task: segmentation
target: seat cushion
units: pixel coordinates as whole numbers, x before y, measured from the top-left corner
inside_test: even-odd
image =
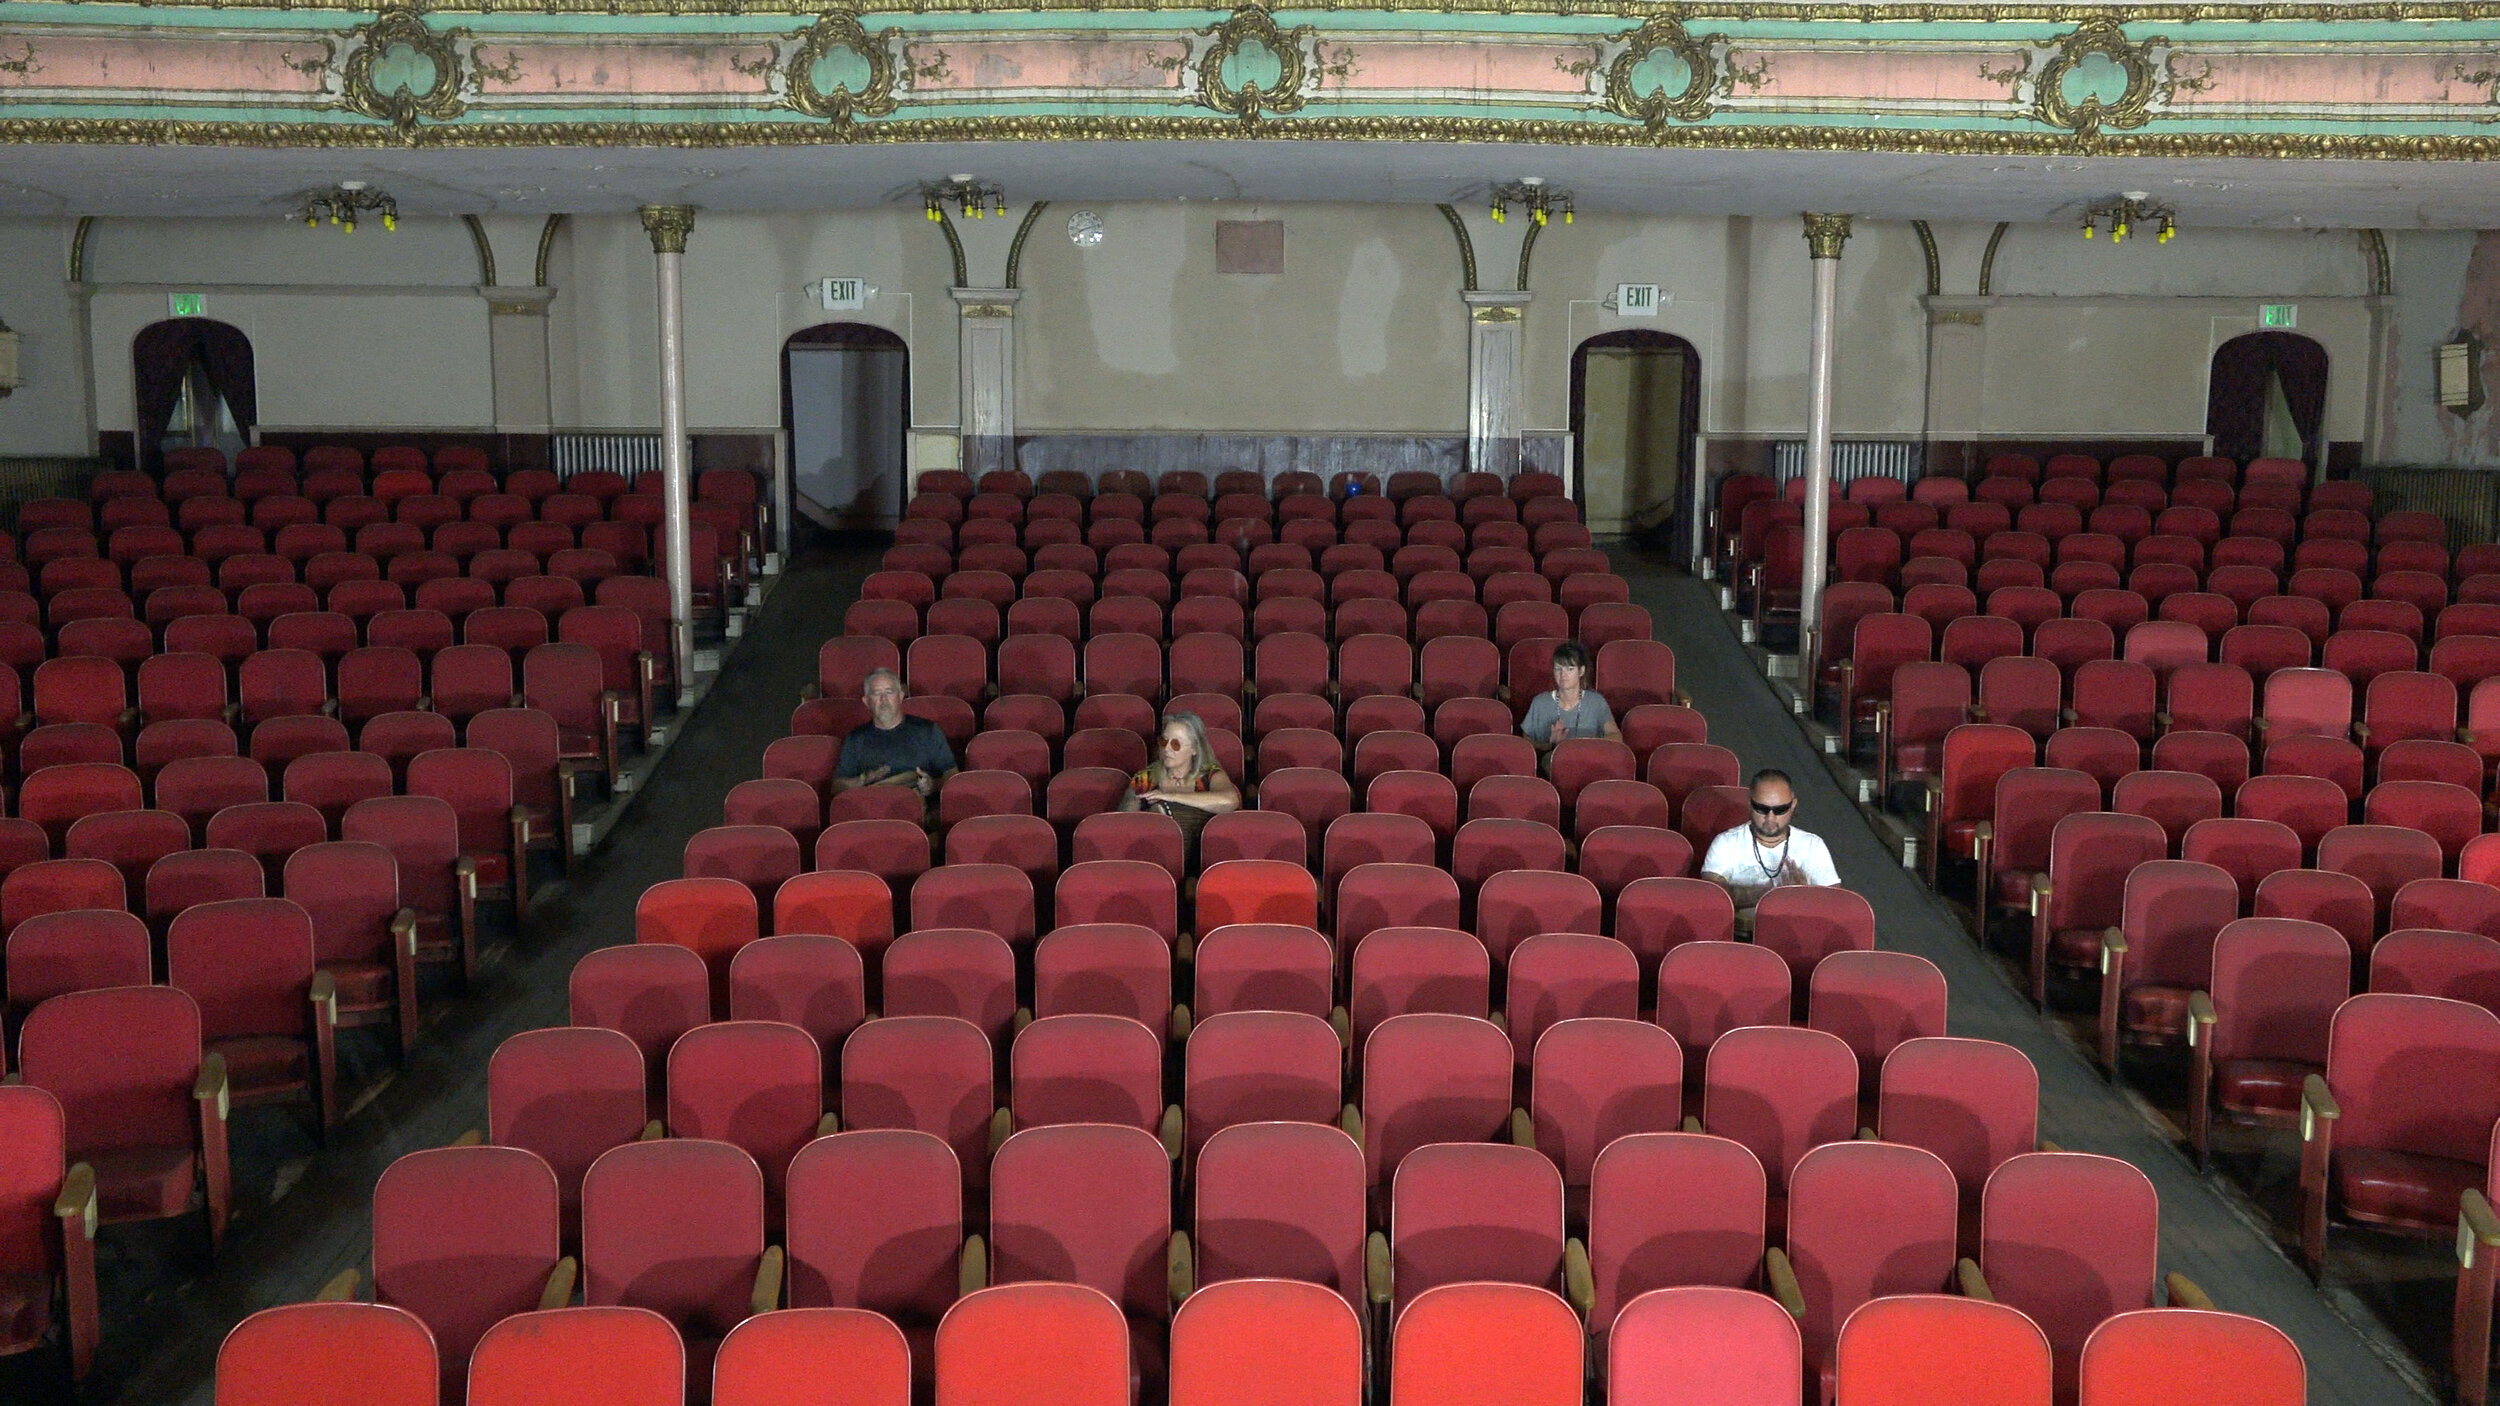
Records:
[[[1929,775],[1935,773],[1940,763],[1941,741],[1895,741],[1893,745],[1894,772],[1899,775]]]
[[[50,1329],[54,1284],[49,1276],[35,1273],[0,1273],[0,1352],[10,1352],[30,1347],[40,1342]]]
[[[2183,1039],[2187,1024],[2189,999],[2193,993],[2189,988],[2158,985],[2148,983],[2128,986],[2122,997],[2121,1020],[2126,1031],[2135,1035],[2163,1040]]]
[[[2050,959],[2053,965],[2070,968],[2094,969],[2099,966],[2104,928],[2054,928],[2050,941]]]
[[[2297,1115],[2303,1083],[2308,1074],[2323,1073],[2322,1067],[2303,1062],[2254,1059],[2235,1059],[2218,1062],[2215,1072],[2220,1105],[2234,1113],[2286,1117]]]
[[[302,1089],[308,1081],[308,1065],[305,1041],[283,1036],[253,1036],[211,1042],[209,1048],[225,1057],[231,1095],[237,1101],[248,1101],[257,1095],[289,1093]]]
[[[512,878],[509,851],[470,852],[465,856],[475,863],[477,884],[483,890],[500,890],[508,887]]]
[[[342,1013],[387,1010],[394,1006],[393,993],[395,974],[392,968],[379,963],[353,962],[324,963],[320,970],[332,976],[336,985],[339,1007]]]
[[[2031,901],[2032,884],[2036,871],[2015,869],[1997,871],[1995,875],[1995,903],[2002,908],[2028,909]]]
[[[1979,821],[1974,819],[1948,821],[1942,828],[1942,844],[1944,852],[1961,857],[1970,857],[1973,837]]]
[[[187,1147],[138,1147],[103,1150],[73,1150],[73,1159],[87,1161],[96,1171],[99,1218],[108,1223],[164,1218],[182,1214],[189,1208],[195,1179],[194,1149]]]
[[[2351,1219],[2442,1237],[2454,1230],[2463,1190],[2484,1185],[2485,1169],[2478,1164],[2438,1157],[2370,1148],[2338,1148],[2333,1159],[2334,1199]]]

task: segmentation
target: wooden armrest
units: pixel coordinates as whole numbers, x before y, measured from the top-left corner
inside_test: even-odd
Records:
[[[1170,1160],[1178,1161],[1184,1148],[1185,1129],[1182,1111],[1177,1105],[1167,1105],[1162,1114],[1158,1127],[1158,1136]]]
[[[758,1315],[775,1311],[780,1305],[786,1255],[783,1247],[768,1245],[758,1263],[750,1298],[750,1313]]]
[[[2500,1216],[2480,1189],[2468,1187],[2462,1194],[2456,1248],[2461,1268],[2471,1268],[2478,1246],[2500,1246]]]
[[[2037,1151],[2046,1152],[2060,1152],[2065,1150],[2061,1145],[2049,1139],[2043,1138],[2037,1140],[2035,1146]]]
[[[1770,1293],[1793,1317],[1802,1320],[1806,1312],[1806,1306],[1790,1260],[1780,1248],[1774,1247],[1766,1250],[1764,1260],[1764,1277]]]
[[[2474,745],[2475,737],[2473,730],[2466,728],[2460,728],[2455,731],[2455,740],[2462,744],[2470,746]]]
[[[1957,1262],[1955,1274],[1957,1287],[1964,1297],[1993,1303],[1993,1295],[1980,1268],[1974,1260],[1964,1257]]]
[[[2366,747],[2368,743],[2370,732],[2369,725],[2365,722],[2357,720],[2350,725],[2353,740]]]
[[[1689,1133],[1699,1133],[1705,1131],[1701,1121],[1697,1116],[1687,1115],[1682,1122],[1680,1130]]]
[[[1331,1027],[1336,1031],[1342,1048],[1350,1048],[1352,1035],[1349,1014],[1345,1006],[1339,1005],[1332,1008],[1328,1017]]]
[[[2317,1132],[2316,1123],[2332,1122],[2340,1118],[2340,1105],[2328,1089],[2323,1077],[2317,1074],[2310,1074],[2304,1080],[2301,1104],[2301,1129],[2303,1142],[2311,1141]]]
[[[2044,913],[2053,893],[2051,878],[2046,872],[2034,873],[2031,886],[2030,913],[2035,919]]]
[[[1029,1007],[1019,1007],[1011,1019],[1011,1035],[1020,1034],[1025,1027],[1031,1024],[1034,1018],[1032,1011]]]
[[[1389,1245],[1385,1234],[1375,1231],[1367,1236],[1365,1251],[1366,1296],[1373,1306],[1385,1309],[1391,1300],[1393,1292],[1393,1272]]]
[[[1965,709],[1965,721],[1972,723],[1984,723],[1990,721],[1986,707],[1975,703]]]
[[[309,998],[316,1012],[316,1018],[335,1028],[338,1019],[336,981],[333,972],[317,970],[310,985]]]
[[[1184,1231],[1174,1231],[1167,1243],[1167,1291],[1172,1305],[1177,1308],[1195,1289],[1194,1251],[1188,1234]]]
[[[1981,820],[1975,822],[1971,837],[1971,849],[1967,857],[1975,859],[1980,851],[1993,843],[1993,820]],[[1988,901],[1988,895],[1979,895],[1982,904]]]
[[[1881,1141],[1877,1132],[1873,1127],[1860,1126],[1855,1136],[1856,1140],[1869,1141]]]
[[[1594,1298],[1593,1276],[1585,1244],[1578,1238],[1567,1239],[1564,1266],[1564,1295],[1583,1319],[1593,1310]]]
[[[835,1134],[841,1131],[839,1114],[835,1112],[827,1112],[819,1118],[815,1131],[815,1136],[822,1137]]]
[[[2129,950],[2129,945],[2121,928],[2111,927],[2104,930],[2101,939],[2101,968],[2104,976],[2110,971],[2114,958],[2122,958]]]
[[[1364,1124],[1359,1108],[1351,1102],[1342,1106],[1338,1121],[1339,1128],[1355,1141],[1359,1149],[1364,1143]]]
[[[646,1123],[636,1140],[644,1142],[663,1140],[666,1135],[664,1124],[660,1119],[651,1119]]]
[[[1510,1141],[1513,1145],[1533,1150],[1537,1146],[1532,1118],[1526,1109],[1513,1108],[1509,1124]]]
[[[578,1262],[573,1256],[561,1257],[552,1270],[542,1291],[539,1306],[541,1311],[562,1308],[570,1303],[578,1275]]]
[[[224,1120],[229,1111],[229,1088],[226,1064],[223,1054],[211,1051],[203,1056],[192,1093],[195,1100],[204,1103],[213,1101],[217,1118]]]
[[[484,1140],[482,1132],[473,1127],[465,1130],[448,1145],[455,1147],[481,1146]]]
[[[1193,1016],[1188,1003],[1175,1003],[1169,1021],[1170,1039],[1175,1043],[1185,1044],[1194,1026]]]
[[[417,916],[413,908],[402,908],[394,916],[391,922],[391,930],[401,950],[413,955],[417,948]],[[399,999],[408,999],[404,994]]]
[[[342,1303],[357,1302],[361,1281],[361,1274],[358,1268],[352,1266],[342,1270],[323,1284],[317,1292],[313,1302],[322,1303]]]
[[[2199,990],[2190,992],[2188,1007],[2189,1020],[2186,1033],[2189,1044],[2193,1047],[2201,1045],[2210,1039],[2210,1027],[2216,1023],[2217,1015],[2208,991]]]
[[[2164,1275],[2170,1307],[2213,1311],[2216,1307],[2215,1302],[2200,1286],[2183,1275],[2174,1272]]]
[[[988,1286],[988,1258],[984,1238],[977,1234],[967,1235],[960,1253],[958,1276],[959,1297],[967,1296]]]
[[[54,1215],[65,1222],[76,1221],[79,1227],[78,1234],[89,1240],[93,1240],[98,1222],[96,1175],[92,1165],[83,1161],[72,1164],[67,1170],[53,1208]],[[63,1233],[66,1237],[70,1232],[65,1228]]]
[[[990,1120],[988,1138],[988,1151],[993,1157],[1014,1130],[1012,1114],[1007,1108],[994,1109]]]

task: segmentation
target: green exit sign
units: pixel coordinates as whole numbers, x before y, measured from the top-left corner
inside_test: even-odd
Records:
[[[2267,304],[2260,307],[2260,326],[2270,329],[2291,329],[2297,326],[2297,307],[2293,304]]]
[[[178,293],[169,293],[170,316],[177,318],[188,318],[205,316],[205,295],[198,293]]]

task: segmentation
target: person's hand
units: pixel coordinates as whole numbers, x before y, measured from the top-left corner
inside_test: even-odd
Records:
[[[1566,738],[1567,724],[1562,720],[1558,719],[1549,726],[1548,733],[1549,742],[1557,744]]]
[[[1150,804],[1165,803],[1171,799],[1168,793],[1160,789],[1151,789],[1140,794],[1141,803]]]
[[[916,769],[913,773],[914,779],[912,783],[917,792],[924,797],[931,795],[935,788],[934,780],[926,771]]]
[[[864,783],[875,783],[885,780],[891,773],[891,767],[881,765],[864,773],[860,779]]]

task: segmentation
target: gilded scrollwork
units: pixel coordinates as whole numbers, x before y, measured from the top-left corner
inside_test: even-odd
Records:
[[[1692,36],[1676,18],[1659,16],[1623,37],[1626,45],[1606,69],[1603,104],[1607,111],[1642,123],[1653,132],[1665,129],[1671,121],[1700,122],[1713,114],[1713,98],[1723,92],[1731,80],[1719,73],[1714,55],[1723,56],[1727,41],[1720,35]]]
[[[2130,41],[2118,22],[2104,18],[2088,19],[2060,41],[2035,76],[2031,111],[2037,121],[2089,137],[2105,129],[2130,130],[2146,124],[2155,100],[2167,96],[2169,86],[2162,76],[2168,65],[2167,41],[2156,37],[2139,43]],[[2121,85],[2116,93],[2104,97],[2104,91],[2113,80]]]
[[[403,142],[414,140],[420,121],[451,122],[467,111],[461,95],[466,82],[460,44],[469,34],[464,28],[430,29],[415,8],[386,8],[372,22],[352,28],[346,37],[349,49],[342,71],[340,105],[352,112],[390,122]]]
[[[1226,21],[1199,31],[1213,40],[1197,59],[1197,94],[1200,104],[1239,120],[1245,126],[1257,126],[1263,118],[1289,114],[1303,108],[1312,65],[1305,51],[1313,43],[1314,27],[1281,28],[1267,9],[1255,4],[1235,10]]]
[[[860,117],[889,115],[897,108],[897,76],[891,48],[899,40],[899,31],[890,27],[871,36],[851,10],[824,13],[814,26],[794,37],[798,45],[786,67],[786,104],[795,110],[847,128]]]

